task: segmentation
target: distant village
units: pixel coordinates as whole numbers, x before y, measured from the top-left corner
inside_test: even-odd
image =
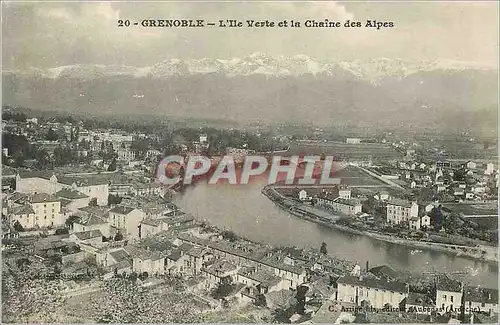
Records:
[[[138,316],[148,303],[115,288],[131,285],[145,289],[144,297],[162,296],[158,292],[183,295],[190,307],[174,318],[175,311],[166,308],[148,322],[180,322],[184,316],[192,322],[221,321],[221,315],[244,314],[250,322],[329,323],[403,322],[454,323],[496,322],[498,318],[498,288],[471,286],[448,275],[438,274],[430,279],[416,279],[392,269],[390,265],[370,265],[336,258],[334,248],[320,242],[316,248],[278,247],[250,241],[228,230],[219,229],[200,217],[183,211],[171,201],[176,189],[156,182],[154,175],[157,162],[166,153],[156,135],[115,129],[90,128],[77,121],[57,121],[11,115],[3,120],[2,210],[3,320],[13,322],[72,321],[86,317],[98,322],[132,322],[141,320],[119,308],[126,297],[128,305]],[[319,187],[273,185],[263,189],[263,193],[293,215],[361,232],[369,231],[380,235],[432,245],[440,244],[480,258],[498,261],[498,225],[493,228],[488,222],[497,218],[498,166],[491,162],[422,161],[411,143],[383,143],[401,152],[401,158],[383,164],[365,159],[349,162],[338,174],[347,182],[340,185]],[[46,304],[62,308],[72,300],[104,296],[99,311],[82,308],[86,314],[49,313]],[[177,141],[171,152],[186,154],[207,152],[214,140],[204,131],[197,131],[193,141]],[[250,138],[243,135],[238,143],[218,141],[217,152],[241,157],[269,147],[247,143]],[[290,146],[286,138],[277,137],[271,150],[283,150]],[[343,143],[356,146],[363,142],[357,138],[347,138]],[[353,178],[362,183],[349,183]],[[58,298],[47,302],[49,296]],[[376,182],[368,186],[362,182]]]

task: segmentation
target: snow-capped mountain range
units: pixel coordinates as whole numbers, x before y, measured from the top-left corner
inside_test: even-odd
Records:
[[[331,60],[327,61],[315,59],[306,55],[282,56],[274,57],[261,53],[254,53],[244,58],[218,59],[205,58],[197,60],[193,59],[168,59],[149,67],[139,67],[108,65],[74,65],[45,69],[34,68],[22,71],[4,70],[4,73],[11,73],[31,77],[55,79],[62,78],[92,79],[113,76],[124,76],[138,78],[146,77],[164,79],[173,76],[184,76],[210,74],[217,74],[232,77],[256,75],[265,75],[271,77],[310,75],[332,76],[365,80],[375,84],[384,78],[389,77],[401,79],[418,72],[440,71],[475,70],[497,70],[496,67],[481,63],[446,60],[430,61],[415,61],[396,59],[381,58],[366,60],[342,61]]]

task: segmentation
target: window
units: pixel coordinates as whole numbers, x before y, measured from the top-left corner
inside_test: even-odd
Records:
[[[482,301],[481,307],[485,307],[485,303],[483,302]]]
[[[447,296],[445,295],[443,295],[443,299],[446,301]]]
[[[450,300],[453,304],[453,296],[450,296]]]

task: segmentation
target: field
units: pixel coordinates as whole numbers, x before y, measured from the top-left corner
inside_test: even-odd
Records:
[[[457,213],[462,213],[467,216],[470,215],[478,215],[482,216],[487,215],[498,215],[497,202],[493,203],[484,203],[464,204],[456,203],[458,204],[449,203],[443,205],[444,208],[447,208]]]
[[[350,144],[339,142],[302,141],[297,143],[292,144],[287,154],[294,155],[320,155],[324,153],[326,155],[331,155],[338,159],[343,160],[370,159],[382,158],[389,159],[399,157],[401,154],[388,145],[375,143]]]
[[[377,179],[369,175],[359,168],[355,166],[348,166],[343,169],[336,172],[332,173],[333,177],[341,178],[341,183],[350,186],[363,187],[361,186],[375,187],[373,186],[387,187],[388,185],[380,180]]]

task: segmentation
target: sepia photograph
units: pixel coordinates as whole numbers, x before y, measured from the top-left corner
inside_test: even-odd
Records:
[[[498,155],[499,63],[499,1],[198,1],[1,1],[2,191],[1,322],[27,324],[175,323],[412,324],[499,324],[498,211],[499,163]]]

